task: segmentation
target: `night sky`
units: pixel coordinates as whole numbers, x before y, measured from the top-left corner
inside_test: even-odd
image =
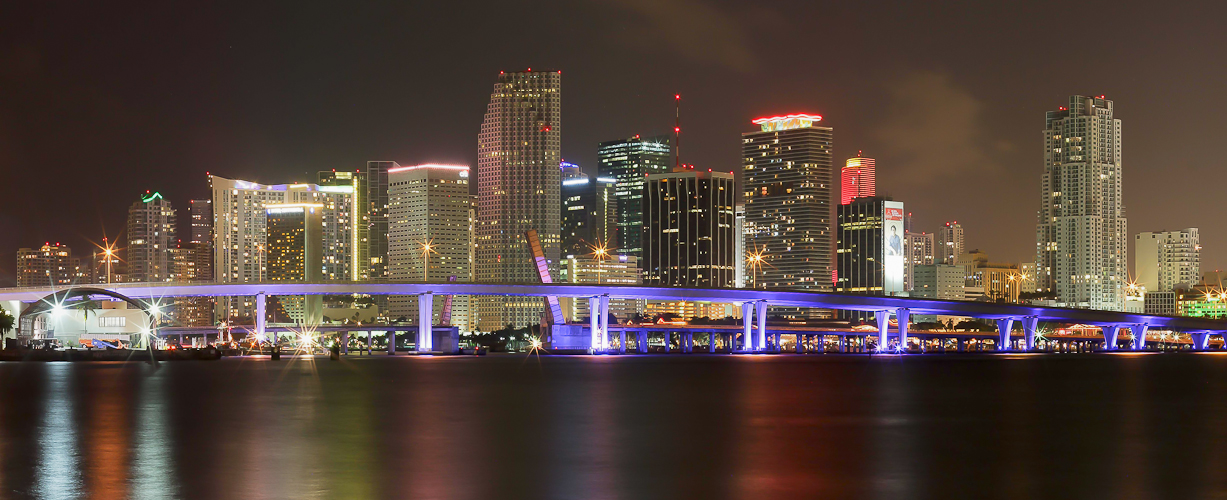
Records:
[[[699,0],[631,0],[627,1],[499,3],[441,2],[230,3],[12,2],[0,9],[0,256],[0,285],[12,284],[16,248],[62,241],[84,256],[93,241],[122,232],[128,206],[148,189],[160,192],[179,208],[209,195],[205,172],[268,183],[314,181],[316,170],[361,168],[367,160],[476,163],[476,135],[499,70],[554,69],[563,71],[563,157],[594,168],[597,142],[671,129],[674,92],[683,95],[682,159],[703,169],[730,170],[740,167],[740,136],[758,116],[798,112],[820,113],[835,132],[837,166],[860,150],[878,159],[879,192],[903,201],[921,231],[955,219],[964,225],[968,247],[986,250],[993,261],[1032,261],[1040,186],[1044,112],[1065,105],[1070,94],[1107,95],[1123,122],[1124,186],[1130,233],[1200,227],[1203,270],[1227,267],[1227,232],[1221,200],[1227,180],[1222,144],[1227,126],[1227,36],[1222,28],[1227,9],[1221,1],[1192,4],[1036,2],[719,2]]]

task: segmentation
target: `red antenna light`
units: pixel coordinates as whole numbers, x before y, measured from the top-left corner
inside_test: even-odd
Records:
[[[675,163],[675,170],[679,168],[680,164],[680,94],[675,94],[675,136],[674,141]]]

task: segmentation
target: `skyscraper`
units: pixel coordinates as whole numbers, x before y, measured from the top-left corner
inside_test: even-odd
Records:
[[[858,151],[858,157],[847,159],[845,165],[841,171],[841,192],[840,196],[842,205],[847,205],[856,197],[871,197],[876,195],[876,159],[863,157]]]
[[[835,288],[837,292],[873,295],[892,295],[904,291],[903,282],[905,260],[903,238],[904,207],[902,202],[896,202],[884,197],[857,198],[851,204],[838,206],[838,277]],[[845,317],[867,317],[861,314],[852,314]]]
[[[1058,302],[1067,306],[1109,310],[1123,310],[1127,275],[1127,225],[1122,195],[1121,120],[1114,118],[1114,102],[1103,97],[1071,96],[1067,107],[1047,112],[1044,134],[1044,168],[1036,237],[1038,283],[1041,290],[1055,292]]]
[[[366,174],[362,172],[332,171],[319,171],[319,185],[321,190],[331,188],[346,188],[353,194],[349,198],[349,207],[342,212],[348,218],[348,239],[351,243],[348,253],[349,259],[345,266],[348,270],[347,277],[353,281],[368,279],[370,275],[370,237],[369,216],[370,204],[368,198],[370,194]]]
[[[939,263],[954,265],[959,264],[959,259],[965,252],[964,232],[962,226],[956,221],[947,223],[938,230],[936,237],[937,253],[936,258]]]
[[[1200,282],[1200,257],[1199,230],[1195,228],[1187,228],[1182,230],[1159,232],[1142,232],[1135,236],[1135,284],[1144,287],[1146,291],[1169,292],[1177,288],[1188,288]]]
[[[389,277],[388,262],[388,193],[389,189],[388,170],[401,167],[396,161],[368,161],[365,174],[367,191],[366,202],[367,207],[363,216],[367,226],[366,258],[368,263],[367,278],[374,280],[384,280]]]
[[[754,279],[759,287],[806,290],[831,291],[834,274],[831,217],[833,195],[832,180],[833,128],[815,126],[821,116],[798,114],[752,120],[761,130],[742,134],[746,244],[747,251],[763,252],[763,262]]]
[[[266,254],[267,258],[266,281],[320,281],[324,268],[323,261],[325,240],[323,233],[325,206],[321,203],[284,203],[265,205],[267,237]],[[322,297],[315,295],[305,296],[275,296],[275,304],[270,310],[274,321],[318,324],[322,318]],[[280,315],[278,309],[285,314]]]
[[[613,241],[615,217],[614,179],[606,178],[591,179],[585,174],[579,173],[577,166],[574,173],[569,175],[564,167],[562,186],[562,244],[561,253],[565,256],[580,256],[592,254],[597,247],[605,248],[609,254],[615,253]]]
[[[644,256],[645,284],[664,286],[695,287],[734,287],[735,260],[741,256],[735,255],[734,214],[735,194],[734,177],[731,173],[685,171],[646,176],[643,195]]]
[[[470,167],[461,165],[447,165],[427,164],[389,169],[389,277],[394,280],[444,282],[453,279],[460,282],[471,282],[473,265],[471,261],[471,218],[473,198],[469,191]],[[469,296],[457,296],[452,301],[452,323],[466,332],[472,331]],[[416,318],[417,298],[413,296],[394,296],[389,299],[390,317]],[[433,300],[435,318],[439,317],[444,300]]]
[[[645,175],[667,172],[672,168],[670,137],[664,135],[645,138],[637,135],[627,139],[602,142],[598,148],[598,178],[614,179],[615,219],[613,248],[617,254],[641,257],[643,248],[643,188]]]
[[[127,223],[127,255],[129,280],[135,282],[164,282],[172,279],[172,266],[171,249],[176,247],[176,210],[158,192],[148,193],[130,206]]]
[[[39,249],[22,248],[17,251],[17,285],[22,287],[33,286],[44,286],[71,285],[78,282],[78,275],[81,274],[79,259],[72,254],[72,250],[68,246],[58,243],[53,245],[48,242]]]
[[[922,232],[918,233],[910,232],[905,229],[906,237],[905,290],[912,291],[916,283],[914,279],[916,266],[935,265],[935,241],[934,234]]]
[[[561,72],[525,72],[500,73],[491,95],[478,140],[478,208],[476,280],[480,282],[533,283],[541,280],[525,235],[530,230],[536,230],[552,275],[557,275],[561,241],[560,156],[561,119],[560,88]],[[479,330],[492,331],[508,325],[519,327],[538,323],[544,308],[543,299],[532,297],[484,297],[479,300]]]

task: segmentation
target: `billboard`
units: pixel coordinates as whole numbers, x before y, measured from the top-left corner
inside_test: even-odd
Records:
[[[884,262],[883,269],[883,289],[886,294],[900,293],[904,291],[905,258],[904,206],[902,202],[887,201],[883,202],[883,227],[882,225]]]

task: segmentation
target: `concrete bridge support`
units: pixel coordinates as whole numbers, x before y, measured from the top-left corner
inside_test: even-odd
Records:
[[[799,354],[805,353],[806,349],[805,344],[806,339],[806,335],[802,334],[796,334],[796,339],[795,352]]]
[[[997,347],[998,351],[1007,351],[1011,350],[1011,331],[1013,326],[1014,318],[1002,318],[996,320],[999,336]]]
[[[637,351],[640,353],[648,353],[648,332],[645,330],[641,330],[637,332]]]
[[[753,351],[753,341],[751,340],[752,330],[752,324],[754,308],[754,302],[742,302],[743,324],[742,349],[748,351]],[[732,350],[735,350],[735,343]]]
[[[604,352],[608,351],[610,347],[609,324],[609,308],[610,298],[607,294],[599,297],[599,310],[600,318],[599,322],[600,330],[600,350]]]
[[[907,308],[900,308],[896,310],[897,326],[899,341],[899,348],[901,352],[906,352],[908,348],[908,326],[910,319],[910,310]]]
[[[590,316],[590,353],[598,353],[600,349],[600,334],[599,303],[600,301],[598,297],[593,296],[588,299]]]
[[[1206,350],[1208,346],[1209,336],[1210,332],[1193,332],[1189,334],[1192,340],[1194,350]]]
[[[1145,349],[1146,336],[1148,328],[1148,323],[1140,323],[1129,326],[1132,334],[1133,334],[1133,349],[1139,351]]]
[[[1104,338],[1104,350],[1109,351],[1113,351],[1117,349],[1117,343],[1119,332],[1121,328],[1121,325],[1110,325],[1102,327],[1102,330]]]
[[[627,350],[627,335],[625,330],[620,331],[619,348],[619,354],[626,354]]]
[[[1021,319],[1024,332],[1025,344],[1025,348],[1027,351],[1031,351],[1035,349],[1035,342],[1037,329],[1039,320],[1038,316],[1027,316]]]
[[[418,300],[419,310],[417,347],[419,352],[428,352],[433,351],[433,294],[429,292],[418,296]],[[395,332],[391,332],[389,337],[391,341],[395,341]]]
[[[263,291],[256,294],[256,319],[255,317],[256,334],[257,340],[262,341],[266,339],[265,335],[266,323],[266,295]]]
[[[878,343],[877,352],[887,352],[889,346],[888,342],[889,310],[881,310],[875,312],[875,317],[878,329]]]
[[[761,351],[766,349],[766,330],[767,308],[767,302],[764,300],[760,300],[755,303],[755,312],[758,331],[757,336],[757,342],[756,349]]]
[[[340,333],[340,350],[342,354],[348,355],[349,331],[345,331]]]

